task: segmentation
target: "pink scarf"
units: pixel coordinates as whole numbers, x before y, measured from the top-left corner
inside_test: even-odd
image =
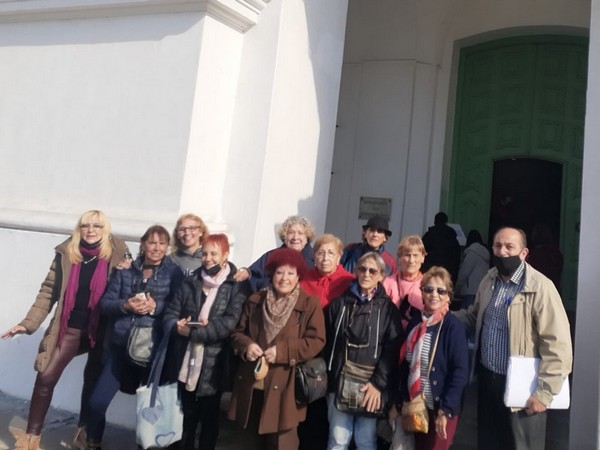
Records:
[[[424,307],[420,286],[423,275],[421,272],[418,272],[417,277],[413,280],[405,280],[402,276],[400,271],[396,276],[399,294],[400,301],[402,301],[406,295],[410,305],[420,311],[422,311]]]
[[[408,352],[412,352],[412,360],[410,364],[408,381],[409,397],[411,400],[421,392],[421,359],[425,335],[428,327],[433,326],[441,322],[449,309],[448,304],[446,304],[444,309],[437,311],[427,318],[423,313],[421,323],[412,329],[402,346],[400,352],[400,364],[404,361]]]
[[[90,312],[88,331],[89,342],[92,349],[96,343],[95,338],[100,316],[100,310],[98,306],[99,301],[106,287],[108,276],[108,261],[102,258],[99,258],[95,270],[90,282],[90,296],[88,302],[88,308]],[[65,290],[63,306],[61,315],[58,342],[58,347],[60,347],[64,333],[67,327],[68,321],[75,304],[75,300],[79,285],[79,279],[81,262],[70,265],[71,269]],[[97,257],[100,253],[100,247],[89,249],[80,246],[80,251],[84,256],[91,257]]]
[[[186,385],[186,390],[190,392],[195,391],[200,377],[202,367],[204,351],[204,345],[201,343],[194,343],[189,339],[184,359],[177,379]],[[201,272],[203,289],[207,289],[206,295],[206,299],[199,314],[198,320],[208,320],[209,314],[216,298],[217,294],[219,288],[227,278],[231,270],[228,263],[214,278],[210,277],[202,269]]]

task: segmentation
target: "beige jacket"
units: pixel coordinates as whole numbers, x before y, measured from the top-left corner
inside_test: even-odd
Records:
[[[44,371],[56,346],[59,333],[60,321],[64,298],[64,294],[70,273],[71,265],[66,256],[67,245],[70,240],[70,237],[55,248],[56,254],[48,273],[41,286],[35,301],[29,310],[26,316],[20,323],[27,331],[27,335],[36,332],[54,307],[54,315],[41,340],[33,368],[40,373]],[[123,259],[127,246],[124,240],[111,236],[113,251],[109,264],[109,277],[113,268]]]
[[[572,370],[572,346],[569,322],[561,299],[552,281],[525,262],[525,279],[523,291],[515,296],[508,310],[510,349],[510,356],[541,357],[537,387],[532,395],[548,407],[553,397],[560,391],[563,381]],[[470,327],[476,326],[476,345],[479,345],[484,313],[492,297],[494,283],[497,276],[497,269],[493,268],[484,277],[479,287],[475,303],[467,310],[458,311],[454,314]],[[473,355],[478,355],[477,348]]]

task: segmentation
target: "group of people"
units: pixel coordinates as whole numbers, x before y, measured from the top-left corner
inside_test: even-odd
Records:
[[[141,238],[139,255],[133,260],[125,243],[112,235],[109,221],[100,210],[84,212],[70,237],[56,248],[55,259],[35,301],[24,319],[1,335],[3,339],[35,332],[54,309],[54,316],[43,337],[34,367],[37,371],[26,432],[17,438],[16,449],[38,449],[45,417],[54,388],[67,364],[78,354],[88,353],[81,399],[81,412],[72,448],[92,450],[101,447],[107,409],[118,390],[129,393],[148,381],[149,366],[132,361],[128,346],[134,326],[149,326],[156,344],[166,332],[171,335],[162,380],[177,381],[184,419],[182,440],[169,448],[214,450],[219,436],[219,410],[223,392],[231,392],[228,414],[260,449],[348,449],[353,440],[357,450],[382,448],[377,439],[378,420],[387,419],[394,430],[391,449],[401,444],[403,404],[422,395],[428,412],[429,432],[413,434],[416,449],[449,449],[456,430],[469,375],[469,361],[466,330],[473,327],[478,350],[472,368],[479,376],[479,449],[543,449],[545,412],[571,368],[571,347],[568,321],[555,285],[525,262],[527,251],[525,235],[519,229],[503,228],[494,236],[494,267],[484,277],[472,306],[454,314],[449,311],[454,289],[451,273],[438,265],[422,271],[427,249],[418,235],[401,238],[395,259],[384,247],[392,233],[385,218],[374,216],[363,227],[361,243],[345,245],[333,234],[317,236],[308,218],[289,216],[278,230],[283,245],[268,252],[248,267],[236,267],[230,260],[229,242],[225,234],[210,234],[201,218],[188,213],[178,219],[171,237],[162,225],[151,226]],[[522,410],[514,412],[502,404],[508,357],[517,355],[541,357],[537,387]],[[328,367],[327,396],[310,404],[296,400],[296,366],[322,355]],[[356,410],[343,407],[348,373],[359,368],[365,380],[352,395],[359,399]]]

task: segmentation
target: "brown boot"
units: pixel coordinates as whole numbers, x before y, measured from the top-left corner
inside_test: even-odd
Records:
[[[24,434],[20,435],[17,440],[15,446],[15,450],[40,450],[40,445],[41,435]]]

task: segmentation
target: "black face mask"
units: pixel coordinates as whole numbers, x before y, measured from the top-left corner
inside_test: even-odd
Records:
[[[213,277],[217,275],[220,271],[222,269],[221,265],[218,265],[218,264],[208,269],[203,266],[203,269],[202,269],[205,274],[211,277]]]
[[[494,265],[497,269],[499,274],[503,276],[510,276],[517,270],[521,263],[521,259],[518,255],[506,257],[499,257],[493,254],[493,261]]]

